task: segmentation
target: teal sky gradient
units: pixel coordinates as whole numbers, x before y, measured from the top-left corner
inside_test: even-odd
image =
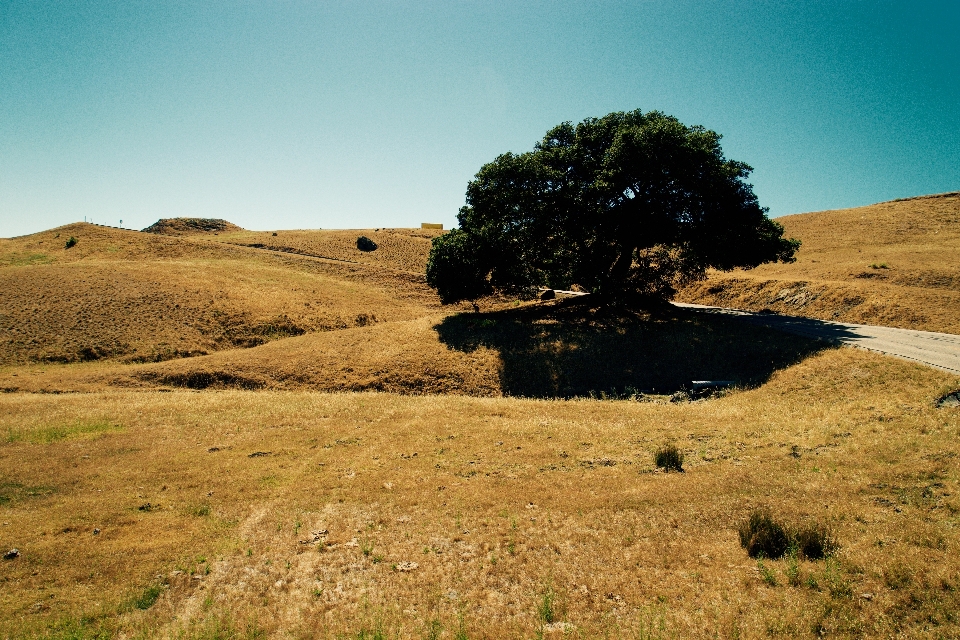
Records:
[[[553,125],[622,110],[659,110],[721,133],[726,156],[752,164],[755,191],[772,216],[861,205],[895,198],[960,189],[960,2],[658,2],[402,2],[95,2],[0,0],[0,237],[20,235],[83,219],[140,229],[163,217],[220,217],[250,229],[417,226],[425,220],[453,225],[468,182],[483,163],[506,151],[525,152]]]

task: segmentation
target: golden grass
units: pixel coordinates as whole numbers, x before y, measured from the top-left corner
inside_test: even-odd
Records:
[[[753,270],[712,274],[708,280],[682,291],[677,300],[757,310],[767,308],[789,314],[817,317],[822,319],[954,333],[960,333],[960,192],[881,203],[865,207],[779,217],[788,235],[803,241],[796,263],[763,265]]]
[[[207,238],[172,238],[86,225],[73,226],[4,242],[0,247],[0,285],[6,294],[0,300],[0,366],[33,362],[70,362],[108,358],[130,361],[155,361],[259,344],[279,337],[415,318],[439,308],[420,278],[298,257],[272,254],[211,241]],[[41,260],[20,258],[69,234],[80,239],[74,248],[56,247]]]
[[[4,636],[90,637],[98,630],[127,637],[219,637],[257,631],[268,637],[370,637],[379,624],[387,637],[427,637],[432,628],[451,638],[462,624],[468,638],[559,637],[565,633],[578,637],[763,637],[767,636],[952,637],[960,633],[960,568],[957,563],[960,411],[932,407],[936,396],[960,385],[960,378],[852,349],[830,349],[774,374],[764,386],[708,401],[680,404],[613,401],[228,391],[155,393],[115,391],[76,395],[8,394],[0,397],[0,432],[40,433],[50,425],[111,424],[120,428],[80,438],[22,439],[0,442],[0,548],[19,547],[21,557],[0,563],[0,628]],[[842,547],[832,561],[800,562],[793,573],[788,560],[752,562],[738,544],[736,526],[759,504],[792,523],[826,523]],[[685,473],[655,473],[652,455],[664,443],[675,443],[685,455]]]
[[[934,408],[935,398],[960,387],[960,378],[908,363],[677,309],[646,313],[594,309],[582,300],[523,304],[490,299],[479,314],[441,308],[422,276],[432,230],[247,232],[165,236],[77,224],[0,243],[0,487],[0,552],[17,547],[20,557],[0,561],[0,637],[279,638],[750,637],[952,637],[960,635],[957,549],[960,410]],[[683,293],[687,300],[798,312],[826,318],[956,331],[960,198],[950,195],[783,219],[789,233],[805,241],[796,265],[772,265],[715,279]],[[842,547],[829,561],[750,560],[738,544],[737,526],[761,505],[792,526],[826,524]],[[694,403],[669,403],[664,395],[692,379],[733,379],[740,387],[726,396]],[[685,474],[656,472],[653,455],[670,444],[684,455]],[[358,234],[379,243],[374,253],[355,249]],[[210,355],[138,364],[205,351]]]
[[[241,231],[219,234],[220,241],[248,246],[256,245],[268,250],[323,257],[353,263],[372,265],[419,274],[424,274],[432,239],[442,234],[442,230],[408,229],[383,229],[339,230],[286,230],[274,232]],[[360,251],[357,247],[357,240],[362,235],[374,241],[378,248],[373,251]]]
[[[59,440],[79,438],[92,438],[109,431],[120,430],[119,426],[104,420],[87,421],[77,420],[77,421],[54,424],[46,424],[25,428],[13,426],[7,429],[6,442],[12,442],[26,441],[36,444],[45,444]]]
[[[284,339],[251,349],[225,351],[210,355],[155,364],[88,367],[46,365],[0,371],[0,389],[53,392],[98,390],[108,386],[149,388],[164,387],[354,391],[373,390],[412,394],[451,393],[484,396],[508,395],[529,397],[630,396],[640,392],[670,394],[695,379],[732,380],[745,387],[760,384],[774,372],[828,346],[824,343],[744,324],[734,319],[669,307],[652,314],[590,307],[577,300],[521,305],[484,313],[438,315]]]

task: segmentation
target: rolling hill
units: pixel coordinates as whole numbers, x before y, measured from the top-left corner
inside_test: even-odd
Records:
[[[782,336],[739,330],[729,323],[675,310],[669,335],[657,335],[664,323],[637,323],[637,317],[609,317],[567,299],[546,304],[490,299],[482,320],[453,315],[465,308],[442,308],[422,278],[431,239],[442,232],[418,229],[247,231],[227,222],[172,219],[160,221],[145,233],[80,223],[0,242],[0,284],[8,294],[0,300],[0,386],[9,389],[57,391],[122,387],[257,388],[335,390],[386,390],[404,393],[559,396],[622,392],[626,389],[676,389],[687,379],[763,380],[770,370],[746,364],[758,360],[785,364],[811,348],[798,342],[772,347]],[[804,241],[795,263],[710,275],[709,279],[680,292],[678,300],[865,323],[960,333],[960,194],[953,193],[781,218],[788,234]],[[648,345],[711,345],[714,350],[685,357],[686,367],[666,366],[668,352]],[[359,251],[356,242],[362,234],[377,243],[376,251]],[[16,370],[27,364],[35,373],[25,377]],[[733,344],[754,345],[739,354]]]
[[[781,217],[787,236],[799,238],[803,243],[794,264],[766,264],[752,270],[710,274],[709,279],[680,292],[678,301],[755,310],[769,309],[778,312],[848,322],[960,334],[960,191],[880,203],[870,206]]]
[[[328,260],[226,243],[207,235],[173,237],[77,223],[39,234],[0,241],[0,285],[6,293],[0,301],[0,341],[6,344],[0,355],[0,365],[114,360],[124,362],[147,362],[199,355],[232,348],[249,347],[283,337],[415,318],[440,307],[423,284],[423,274],[402,269],[408,250],[386,251],[379,264],[354,260]],[[327,240],[326,247],[350,255],[334,241]],[[76,244],[66,249],[66,239],[75,238]],[[346,235],[339,231],[335,239],[346,242]],[[408,243],[418,247],[419,234]],[[402,238],[386,247],[402,246]]]
[[[493,298],[473,307],[441,307],[423,277],[432,231],[394,229],[254,232],[221,222],[172,219],[147,233],[79,224],[0,242],[0,580],[0,637],[56,640],[257,638],[954,637],[960,634],[960,570],[957,566],[960,410],[937,402],[960,387],[960,377],[921,366],[677,307],[644,311],[593,307],[589,297],[530,302]],[[685,299],[823,315],[906,322],[911,309],[930,327],[951,328],[957,241],[956,194],[787,218],[788,232],[806,242],[796,263],[722,275],[682,293]],[[840,549],[824,558],[796,550],[776,558],[747,556],[741,530],[757,514]],[[670,394],[692,379],[735,380],[735,388],[701,400]],[[683,473],[666,472],[657,455],[672,446],[682,457]],[[375,252],[356,248],[360,234],[377,243]]]

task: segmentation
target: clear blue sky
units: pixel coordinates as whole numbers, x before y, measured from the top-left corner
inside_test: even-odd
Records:
[[[622,110],[659,110],[721,132],[726,156],[752,164],[755,191],[772,216],[866,204],[895,198],[960,189],[960,1],[862,2],[506,1],[258,2],[0,1],[0,237],[24,234],[83,219],[141,229],[163,216],[220,217],[252,229],[414,226],[425,220],[453,224],[469,178],[502,151],[526,152],[553,125]]]

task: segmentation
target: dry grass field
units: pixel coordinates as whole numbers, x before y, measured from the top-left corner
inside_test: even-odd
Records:
[[[441,235],[443,231],[422,229],[378,229],[374,230],[345,230],[261,232],[241,231],[219,234],[221,241],[275,251],[327,258],[346,262],[372,265],[420,274],[424,274],[432,238]],[[373,251],[358,251],[356,244],[357,238],[362,235],[376,242],[377,249]]]
[[[823,351],[776,373],[761,387],[695,403],[520,399],[435,395],[245,391],[153,393],[122,391],[58,395],[6,394],[0,401],[0,547],[20,549],[20,557],[0,563],[0,627],[6,637],[320,638],[741,637],[956,637],[960,630],[960,566],[957,562],[960,410],[934,408],[937,395],[960,384],[956,377],[864,352],[844,349]],[[737,525],[761,504],[788,523],[826,525],[840,546],[829,560],[751,560],[737,542]],[[685,473],[657,473],[652,454],[666,442],[685,453]]]
[[[6,294],[0,298],[0,365],[69,362],[111,359],[126,362],[148,362],[205,354],[224,349],[254,346],[281,337],[415,318],[440,307],[422,283],[422,274],[315,259],[229,245],[210,237],[170,237],[76,223],[38,234],[0,242],[0,285]],[[65,249],[66,238],[76,237],[78,244]]]
[[[764,265],[753,270],[714,274],[705,282],[699,283],[680,293],[679,301],[756,310],[769,309],[783,313],[849,322],[953,333],[960,333],[960,191],[937,195],[893,201],[859,208],[794,215],[778,218],[786,230],[786,235],[800,239],[803,244],[794,264]]]
[[[19,550],[0,562],[0,638],[351,638],[757,638],[762,637],[951,638],[960,636],[960,407],[936,407],[937,398],[960,388],[960,378],[910,363],[677,308],[634,311],[594,308],[588,299],[481,301],[482,313],[440,306],[422,276],[432,231],[400,230],[250,232],[221,221],[165,220],[147,233],[77,224],[0,243],[0,553]],[[824,317],[830,297],[853,287],[864,300],[843,313],[864,314],[887,294],[901,306],[868,320],[895,325],[938,295],[948,301],[922,318],[947,331],[951,289],[939,287],[956,268],[956,196],[875,205],[858,231],[852,211],[795,216],[784,224],[805,243],[797,262],[708,281],[695,301],[741,306],[757,305]],[[839,546],[829,558],[751,558],[741,546],[737,528],[760,507],[790,528],[821,527]],[[670,402],[672,392],[695,379],[734,380],[736,388],[707,400]],[[656,468],[655,452],[672,444],[684,455],[683,474]],[[799,291],[769,303],[765,291],[792,287]],[[356,249],[359,234],[378,243],[375,252]]]
[[[429,315],[416,319],[305,335],[279,340],[254,349],[231,350],[205,356],[137,366],[106,362],[77,365],[46,364],[0,370],[0,388],[10,391],[53,392],[94,391],[107,387],[133,388],[252,389],[347,391],[386,391],[409,394],[448,393],[482,396],[559,397],[635,395],[638,391],[672,393],[693,379],[735,380],[746,387],[763,383],[772,373],[826,347],[821,343],[745,325],[731,318],[703,315],[680,309],[668,309],[658,314],[593,309],[574,300],[542,304],[526,304],[481,314]]]

